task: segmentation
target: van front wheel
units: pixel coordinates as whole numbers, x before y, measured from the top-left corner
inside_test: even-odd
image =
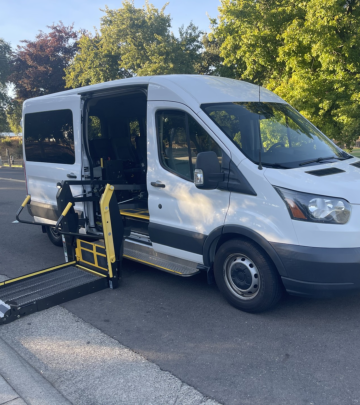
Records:
[[[269,309],[275,305],[280,299],[282,295],[282,286],[281,281],[276,269],[270,259],[254,244],[248,241],[239,239],[235,239],[224,243],[219,249],[215,257],[214,268],[215,280],[221,292],[228,301],[235,307],[247,312],[261,312]]]
[[[54,230],[56,229],[52,226],[47,226],[46,229],[47,234],[51,242],[56,246],[62,247],[62,237],[60,233]]]

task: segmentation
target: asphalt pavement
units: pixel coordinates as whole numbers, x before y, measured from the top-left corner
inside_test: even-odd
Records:
[[[256,315],[244,313],[233,308],[222,298],[216,286],[208,286],[203,274],[190,278],[181,278],[132,262],[124,261],[124,274],[122,286],[116,290],[105,290],[64,304],[63,308],[115,341],[137,353],[206,396],[224,404],[269,404],[273,405],[312,404],[360,404],[359,372],[360,368],[360,293],[329,300],[311,300],[287,297],[272,311]],[[21,170],[0,169],[0,274],[13,277],[63,262],[62,250],[52,245],[38,227],[12,223],[15,213],[25,196],[25,184],[17,180],[23,180]]]

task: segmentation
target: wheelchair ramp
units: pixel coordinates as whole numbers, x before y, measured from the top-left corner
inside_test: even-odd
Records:
[[[65,264],[33,273],[14,279],[8,280],[0,284],[0,325],[11,322],[19,318],[32,313],[43,310],[68,301],[109,287],[109,282],[107,277],[90,269],[78,265],[74,262]]]

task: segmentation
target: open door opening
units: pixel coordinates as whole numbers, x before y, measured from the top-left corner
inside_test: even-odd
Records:
[[[146,93],[140,90],[129,94],[116,94],[94,97],[87,102],[88,113],[87,118],[88,148],[93,170],[93,176],[95,180],[104,180],[110,183],[125,185],[143,185],[141,191],[127,190],[115,188],[116,197],[121,214],[125,217],[125,224],[133,232],[147,235],[147,231],[149,219],[148,208],[148,195],[146,187],[147,153],[146,119],[147,103]],[[99,207],[95,207],[95,222],[97,230],[102,231],[101,217]]]

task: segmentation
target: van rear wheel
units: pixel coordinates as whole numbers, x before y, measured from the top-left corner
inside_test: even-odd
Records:
[[[248,312],[261,312],[269,309],[275,305],[281,298],[283,290],[279,274],[271,261],[262,250],[252,243],[248,241],[239,239],[233,239],[223,244],[219,249],[215,257],[214,268],[215,280],[221,292],[230,304],[239,309]]]
[[[46,229],[47,234],[51,242],[56,246],[62,247],[62,237],[60,233],[56,231],[55,232],[55,227],[51,226],[47,226]]]

